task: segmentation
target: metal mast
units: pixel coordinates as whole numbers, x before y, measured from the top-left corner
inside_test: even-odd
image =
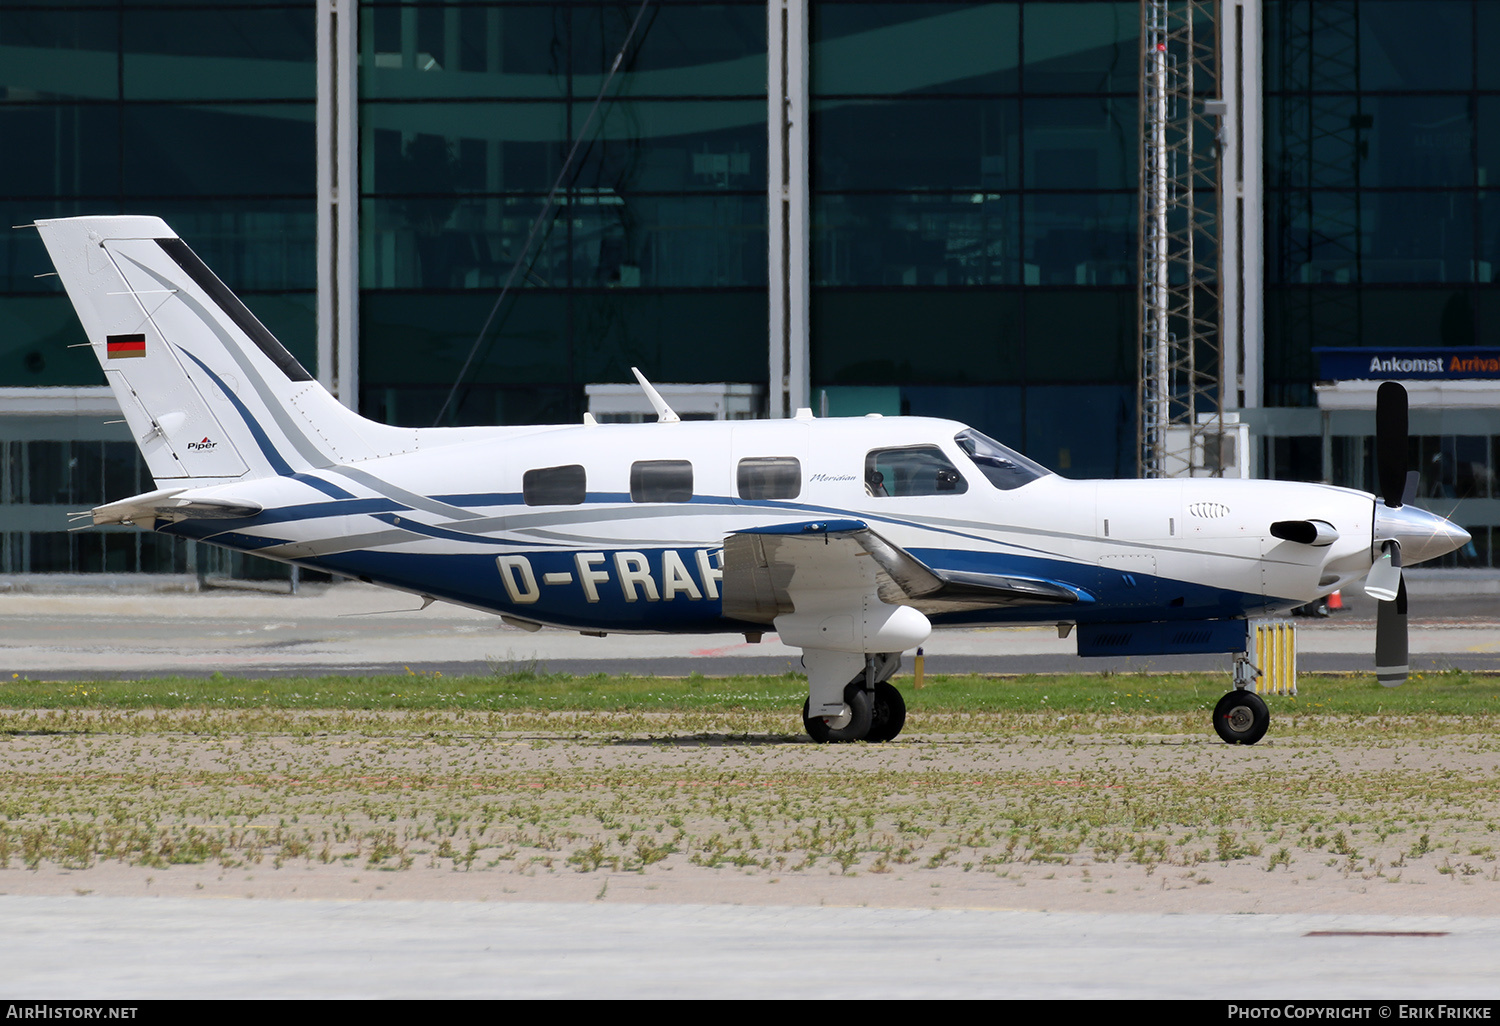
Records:
[[[1225,370],[1220,336],[1219,243],[1219,122],[1225,111],[1219,88],[1218,0],[1142,0],[1140,98],[1142,150],[1140,164],[1140,319],[1137,457],[1141,477],[1221,476]]]

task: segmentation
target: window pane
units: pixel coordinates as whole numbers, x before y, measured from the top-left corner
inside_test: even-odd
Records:
[[[740,459],[737,471],[737,485],[739,498],[756,500],[795,499],[800,493],[801,478],[800,461],[793,457],[761,457]]]
[[[896,497],[962,493],[967,491],[967,483],[952,462],[936,446],[915,446],[871,451],[867,457],[865,469],[866,492],[876,497]]]
[[[853,94],[1013,92],[1017,87],[1018,41],[1017,7],[1013,2],[973,5],[907,3],[903,4],[811,4],[812,86],[813,94]]]
[[[1025,203],[1025,283],[1031,285],[1128,285],[1135,280],[1138,266],[1137,235],[1139,228],[1135,194],[1028,194]]]
[[[11,100],[89,99],[102,100],[118,98],[118,22],[112,13],[72,11],[24,10],[0,12],[0,46],[4,46],[5,58],[0,64],[0,94]]]
[[[689,461],[671,460],[635,461],[631,468],[630,487],[631,499],[635,502],[689,502],[693,493],[693,468]]]
[[[1137,298],[1132,290],[1058,289],[1039,288],[1028,290],[1025,300],[1025,371],[1028,382],[1077,382],[1081,383],[1134,382],[1137,322]]]
[[[0,105],[0,134],[11,153],[34,155],[31,159],[0,160],[0,195],[45,197],[81,195],[116,196],[120,190],[119,139],[119,109],[113,105],[85,106],[63,105]],[[97,205],[87,212],[97,212]]]
[[[1449,188],[1474,184],[1474,122],[1472,102],[1469,97],[1429,96],[1364,96],[1359,100],[1361,113],[1369,118],[1369,129],[1360,136],[1365,145],[1360,163],[1360,185],[1368,187],[1440,186]]]
[[[1472,87],[1474,74],[1473,23],[1474,4],[1467,0],[1424,0],[1419,6],[1408,3],[1363,3],[1358,5],[1360,89],[1369,90],[1413,90],[1464,89]],[[1480,2],[1480,9],[1491,5]]]
[[[1133,98],[1044,99],[1024,102],[1026,168],[1025,187],[1037,189],[1136,189],[1139,169],[1139,134],[1137,100]]]
[[[530,190],[545,195],[555,183],[576,137],[590,126],[567,178],[576,188],[613,192],[763,190],[766,179],[766,103],[762,100],[613,100],[589,121],[591,103],[420,103],[365,102],[361,106],[363,191],[431,194],[440,197],[461,193]]]
[[[124,87],[126,99],[313,99],[316,95],[316,28],[312,6],[303,4],[299,9],[126,11],[123,22],[125,45]]]
[[[123,188],[126,193],[148,196],[189,196],[223,194],[248,196],[316,193],[314,119],[313,103],[241,104],[216,108],[187,105],[125,105],[123,117],[125,135]]]
[[[815,195],[813,205],[813,283],[820,285],[950,286],[1020,283],[1019,196],[993,193],[974,193],[960,195],[894,194]]]
[[[70,503],[73,463],[70,443],[63,441],[33,441],[28,444],[28,465],[26,500],[31,505],[61,505]]]
[[[525,504],[529,506],[562,505],[574,505],[583,503],[586,496],[586,477],[584,468],[580,465],[563,466],[525,471],[523,478],[523,495]]]
[[[518,268],[517,260],[545,203],[543,196],[465,198],[399,197],[365,200],[361,228],[368,256],[362,270],[365,287],[500,289],[516,269],[513,289],[574,286],[612,288],[763,286],[767,282],[765,195],[693,195],[650,197],[579,191],[562,194]]]
[[[970,384],[999,383],[1022,380],[1022,340],[1025,329],[1021,297],[1015,292],[916,289],[875,291],[818,289],[812,294],[813,336],[820,340],[812,352],[813,380],[825,385],[873,385],[950,384],[957,380]]]
[[[149,487],[142,487],[141,462],[138,447],[132,442],[103,442],[103,449],[103,494],[104,501],[115,501],[146,492]]]
[[[1361,222],[1366,228],[1360,265],[1361,281],[1368,283],[1401,282],[1463,282],[1473,280],[1476,269],[1474,262],[1474,194],[1466,192],[1392,193],[1365,192],[1361,195]]]
[[[991,99],[815,100],[811,127],[812,185],[818,191],[853,189],[1013,189],[1020,183],[1017,169],[1019,110],[1015,100]]]
[[[1126,1],[1110,3],[1027,3],[1024,14],[1025,82],[1028,92],[1118,92],[1134,94],[1137,90],[1140,4]]]
[[[631,61],[623,67],[610,88],[622,96],[765,95],[767,83],[766,44],[767,20],[763,5],[655,5],[636,32]],[[579,6],[572,11],[573,95],[595,97],[641,6],[635,3],[623,5]]]

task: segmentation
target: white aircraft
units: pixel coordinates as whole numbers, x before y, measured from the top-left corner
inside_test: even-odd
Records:
[[[514,626],[606,632],[771,632],[802,651],[810,685],[803,723],[816,741],[889,741],[905,723],[905,704],[889,678],[936,625],[1056,624],[1063,634],[1075,626],[1080,655],[1238,652],[1246,647],[1247,619],[1288,611],[1363,577],[1380,602],[1376,660],[1382,682],[1399,684],[1406,677],[1405,592],[1399,567],[1440,556],[1468,542],[1467,533],[1441,517],[1407,506],[1416,477],[1406,473],[1406,397],[1397,383],[1381,387],[1377,413],[1380,480],[1386,497],[1317,484],[1205,479],[1076,481],[1062,478],[963,424],[925,417],[812,418],[751,422],[681,422],[642,377],[659,415],[658,423],[411,429],[376,424],[345,408],[319,385],[161,219],[127,215],[46,220],[36,224],[158,488],[93,509],[93,523],[135,525],[497,613]],[[1229,743],[1255,744],[1270,720],[1250,674],[1223,698],[1213,716],[1217,731]]]

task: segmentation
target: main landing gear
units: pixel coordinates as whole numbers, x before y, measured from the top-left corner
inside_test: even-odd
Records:
[[[901,694],[888,680],[900,669],[901,659],[899,652],[868,656],[866,668],[845,686],[843,694],[843,711],[837,715],[810,716],[810,703],[805,701],[802,713],[805,729],[812,739],[820,743],[858,741],[877,743],[894,739],[903,728],[906,717],[906,707]]]

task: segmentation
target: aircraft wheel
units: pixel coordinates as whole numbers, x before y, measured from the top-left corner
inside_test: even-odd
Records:
[[[830,718],[809,716],[809,704],[805,700],[802,714],[805,728],[812,739],[820,743],[856,741],[866,739],[870,733],[873,716],[871,695],[859,684],[850,684],[845,688],[844,701],[849,712],[847,717]]]
[[[902,730],[906,717],[906,709],[903,697],[895,686],[883,681],[875,685],[873,697],[872,714],[872,724],[866,740],[872,743],[888,741],[894,739]]]
[[[1259,741],[1267,732],[1270,716],[1265,702],[1255,693],[1247,689],[1237,689],[1222,697],[1216,705],[1213,718],[1216,731],[1225,743],[1251,745]]]

